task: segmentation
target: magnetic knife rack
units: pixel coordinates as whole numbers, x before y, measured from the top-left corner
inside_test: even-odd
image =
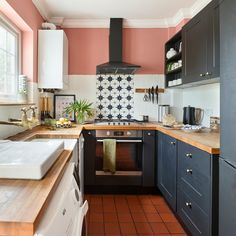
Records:
[[[135,93],[148,93],[149,88],[136,88],[135,91]],[[158,89],[158,93],[163,93],[166,91],[164,89],[160,88]]]

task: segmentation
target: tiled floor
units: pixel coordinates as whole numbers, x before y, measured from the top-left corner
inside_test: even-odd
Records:
[[[143,235],[172,236],[186,236],[186,234],[176,218],[167,205],[161,196],[145,195],[85,195],[89,203],[88,224],[88,236],[108,236],[117,236],[122,235],[126,236]]]

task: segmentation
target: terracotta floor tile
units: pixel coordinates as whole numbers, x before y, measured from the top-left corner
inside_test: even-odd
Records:
[[[135,195],[127,195],[126,198],[129,204],[138,204],[136,205],[140,204],[138,197]]]
[[[133,212],[132,215],[133,221],[136,222],[147,222],[147,219],[144,213],[139,213]]]
[[[142,209],[141,205],[136,204],[138,205],[135,204],[135,205],[132,204],[131,206],[129,203],[129,208],[131,212],[142,213],[143,213],[143,209]]]
[[[125,234],[136,234],[136,231],[134,223],[130,223],[132,222],[128,223],[120,223],[120,227],[121,229],[122,235]]]
[[[155,196],[153,196],[152,195],[151,200],[154,205],[166,205],[166,203],[163,197],[159,195]]]
[[[116,209],[118,212],[129,213],[130,211],[130,210],[127,203],[115,203]]]
[[[104,234],[89,234],[88,232],[88,236],[104,236]]]
[[[103,222],[103,213],[97,213],[91,212],[90,215],[89,219],[91,223],[92,222]]]
[[[90,201],[91,204],[101,205],[102,203],[102,197],[98,196],[92,196],[91,194]]]
[[[105,234],[105,236],[121,236],[121,234]],[[93,236],[95,236],[94,234]]]
[[[158,213],[172,213],[171,209],[165,204],[166,205],[155,205],[155,207]]]
[[[181,234],[185,233],[182,227],[179,223],[171,223],[167,222],[169,223],[165,223],[166,227],[167,227],[169,232],[172,234]]]
[[[171,234],[171,236],[187,236],[187,234]]]
[[[115,204],[104,204],[103,207],[103,211],[106,212],[116,212]]]
[[[89,225],[88,233],[91,234],[104,234],[104,224],[100,222],[90,222]]]
[[[104,212],[103,218],[104,216],[104,222],[117,222],[118,220],[117,213],[115,212]]]
[[[118,223],[105,222],[104,224],[105,228],[105,234],[120,234],[120,228]]]
[[[94,204],[89,204],[89,211],[95,213],[102,213],[103,211],[103,209],[102,204],[98,205]]]
[[[103,203],[104,205],[109,204],[114,204],[115,203],[113,195],[104,195],[102,199],[103,201]]]
[[[154,233],[155,234],[159,235],[160,234],[167,234],[169,233],[167,228],[164,223],[150,223],[152,230]]]
[[[174,214],[172,213],[160,213],[160,216],[164,222],[177,222],[177,220]]]
[[[153,204],[149,195],[141,195],[139,196],[139,200],[141,204],[142,205],[153,205]]]
[[[136,230],[138,234],[153,234],[151,227],[149,224],[150,223],[146,223],[136,222],[135,224]]]
[[[151,223],[162,222],[162,220],[159,214],[157,213],[146,213],[146,217],[149,223],[150,222]]]
[[[125,222],[125,223],[129,222],[133,222],[133,220],[130,213],[120,213],[120,210],[118,213],[118,221],[121,222]]]
[[[157,211],[155,207],[153,206],[155,205],[144,205],[142,206],[145,213],[157,213]]]

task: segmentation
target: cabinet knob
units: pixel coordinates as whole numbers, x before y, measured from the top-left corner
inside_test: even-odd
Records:
[[[177,143],[173,141],[170,142],[171,145],[175,145]]]
[[[185,205],[190,208],[192,207],[192,203],[190,202],[186,202]]]
[[[192,174],[193,170],[192,172],[192,169],[187,169],[186,172],[190,174]]]
[[[91,135],[91,132],[88,132],[88,135]]]
[[[204,77],[205,75],[206,74],[202,73],[201,72],[200,77]]]
[[[151,134],[152,133],[148,132],[148,136],[151,136]]]
[[[191,158],[192,158],[192,154],[190,153],[186,153],[186,157]]]
[[[206,75],[209,76],[207,75],[212,75],[212,73],[211,72],[207,72]]]

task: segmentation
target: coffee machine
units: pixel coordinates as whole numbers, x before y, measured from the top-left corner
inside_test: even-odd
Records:
[[[203,113],[203,109],[193,107],[189,106],[188,107],[184,107],[183,110],[183,124],[194,125],[200,125],[202,121],[204,112]]]

